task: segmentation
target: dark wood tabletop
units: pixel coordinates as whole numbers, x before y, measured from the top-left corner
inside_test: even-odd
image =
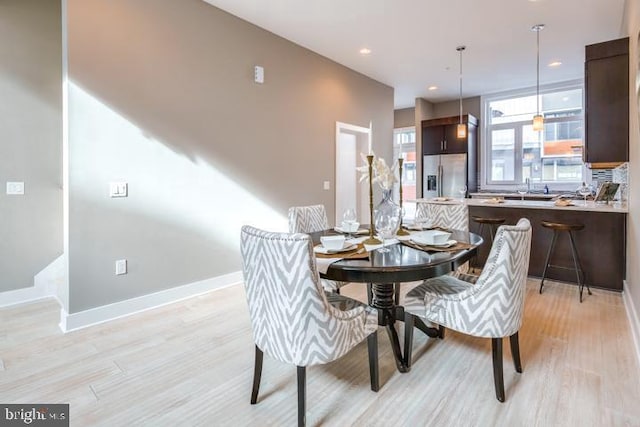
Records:
[[[346,259],[332,263],[322,277],[332,280],[350,282],[377,283],[392,283],[417,281],[446,274],[454,270],[475,255],[475,249],[482,244],[483,239],[477,234],[456,230],[452,230],[451,239],[461,242],[472,244],[473,248],[451,252],[429,252],[406,246],[400,243],[388,246],[390,252],[382,253],[375,250],[370,252],[368,259]],[[339,234],[331,229],[311,234],[314,243],[319,243],[321,235]]]

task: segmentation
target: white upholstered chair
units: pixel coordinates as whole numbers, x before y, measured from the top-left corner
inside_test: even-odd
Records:
[[[469,230],[468,208],[466,204],[456,203],[417,203],[415,218],[427,218],[431,227],[437,227],[445,229],[451,229],[460,230],[468,232]],[[465,262],[450,274],[464,280],[469,280],[469,263]],[[400,291],[400,286],[396,283],[396,301],[399,301]]]
[[[298,395],[298,420],[300,426],[305,424],[306,388],[306,366],[328,363],[339,358],[366,338],[368,342],[371,390],[379,391],[378,372],[377,339],[378,318],[377,311],[359,302],[334,293],[325,292],[320,284],[310,236],[305,234],[271,233],[244,225],[241,232],[241,250],[246,293],[255,345],[255,365],[251,403],[257,402],[264,353],[280,361],[297,365]]]
[[[289,233],[311,233],[329,229],[329,226],[324,205],[313,205],[309,206],[289,207],[288,215]],[[327,291],[339,293],[339,288],[349,283],[343,282],[321,279],[322,286]]]
[[[516,372],[522,372],[519,352],[518,333],[522,323],[531,240],[531,226],[529,221],[523,217],[515,226],[504,225],[499,227],[484,269],[474,284],[461,280],[456,277],[448,275],[430,279],[407,293],[404,303],[405,317],[405,356],[410,367],[413,334],[414,316],[471,336],[491,338],[492,344],[494,381],[497,399],[503,403],[505,399],[502,360],[502,338],[509,336]]]

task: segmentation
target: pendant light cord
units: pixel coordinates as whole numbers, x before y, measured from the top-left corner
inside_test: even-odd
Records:
[[[544,27],[538,27],[537,31],[536,29],[537,37],[537,83],[536,88],[537,100],[536,98],[537,104],[537,114],[540,115],[540,102],[539,85],[540,63],[540,30]]]
[[[466,46],[459,46],[456,48],[459,52],[459,124],[462,124],[462,53],[466,48]]]

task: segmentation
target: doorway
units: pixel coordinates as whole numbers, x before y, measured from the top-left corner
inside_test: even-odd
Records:
[[[342,215],[349,208],[355,208],[359,223],[367,224],[370,220],[369,211],[369,196],[367,182],[360,182],[360,174],[355,168],[365,164],[361,157],[361,153],[367,154],[370,149],[370,128],[362,127],[336,121],[336,160],[335,169],[336,173],[335,180],[335,224],[340,225],[342,221]]]

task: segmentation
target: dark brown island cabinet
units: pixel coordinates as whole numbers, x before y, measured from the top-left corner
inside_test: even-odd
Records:
[[[598,168],[599,164],[627,162],[629,157],[629,37],[585,46],[585,148],[583,152],[584,161],[589,167]]]
[[[478,179],[477,173],[478,169],[477,144],[477,134],[478,122],[477,118],[470,114],[466,114],[462,116],[462,123],[466,125],[466,137],[462,138],[457,138],[457,126],[460,122],[460,116],[456,116],[425,120],[421,121],[422,129],[422,155],[461,154],[467,154],[467,184],[468,192],[476,192]]]
[[[469,206],[469,216],[475,216],[491,218],[505,218],[505,224],[516,224],[519,219],[525,217],[529,219],[532,225],[532,238],[528,276],[540,278],[542,275],[548,249],[554,232],[541,226],[542,221],[585,224],[583,229],[575,233],[576,244],[585,274],[586,283],[591,287],[618,291],[622,291],[625,277],[626,259],[625,237],[626,233],[626,213],[574,210],[495,207],[485,206]],[[577,283],[568,236],[564,235],[558,238],[552,260],[554,265],[570,267],[570,269],[548,268],[547,275],[548,279]],[[482,244],[474,267],[480,267],[484,264],[490,248],[490,244]],[[470,231],[478,233],[478,224],[470,219]]]

